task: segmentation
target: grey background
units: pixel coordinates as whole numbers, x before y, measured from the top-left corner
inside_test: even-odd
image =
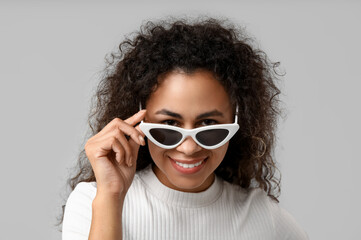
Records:
[[[223,1],[186,1],[169,3],[165,1],[135,1],[125,4],[118,1],[97,3],[93,1],[62,2],[40,1],[18,2],[2,1],[0,5],[0,107],[1,111],[0,128],[1,165],[0,170],[1,195],[0,200],[0,239],[60,239],[61,235],[53,225],[66,195],[64,186],[69,170],[74,164],[83,145],[86,132],[90,99],[104,64],[105,55],[116,48],[125,35],[139,29],[142,22],[170,15],[179,16],[196,16],[200,14],[212,16],[224,16],[237,23],[245,26],[250,35],[255,37],[260,48],[264,50],[273,61],[280,61],[286,75],[283,79],[282,98],[288,111],[286,120],[280,122],[276,155],[282,174],[282,185],[281,206],[288,210],[308,233],[311,239],[361,239],[360,205],[361,200],[359,171],[360,167],[360,104],[361,4],[356,1],[291,2],[287,1]]]

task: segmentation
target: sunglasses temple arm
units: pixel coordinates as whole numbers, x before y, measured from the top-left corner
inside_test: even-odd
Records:
[[[236,108],[235,119],[235,123],[238,123],[238,120],[239,108],[237,103]]]
[[[143,110],[142,109],[142,105],[140,100],[139,105],[139,111]],[[141,120],[141,123],[143,123],[143,120]]]

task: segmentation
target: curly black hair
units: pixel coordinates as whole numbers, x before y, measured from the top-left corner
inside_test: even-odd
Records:
[[[240,129],[230,141],[228,150],[223,161],[216,170],[215,174],[230,183],[239,185],[245,189],[256,187],[263,189],[269,196],[277,201],[280,191],[280,178],[275,174],[278,170],[273,159],[273,153],[275,142],[275,134],[278,117],[281,113],[279,96],[280,91],[276,84],[278,74],[276,70],[279,64],[271,62],[263,51],[252,47],[252,38],[247,37],[243,28],[238,27],[226,20],[208,18],[199,20],[181,19],[168,19],[155,22],[149,21],[145,23],[132,39],[128,37],[119,45],[119,51],[112,53],[106,57],[106,67],[101,81],[94,96],[93,109],[89,116],[89,125],[94,136],[114,118],[126,119],[136,113],[139,109],[139,100],[145,107],[145,102],[157,86],[160,76],[173,70],[178,69],[190,74],[199,69],[211,71],[224,87],[229,95],[233,105],[238,104]],[[67,181],[72,191],[79,182],[96,181],[94,173],[83,149],[79,156],[76,174]],[[147,147],[142,147],[139,151],[137,162],[137,172],[153,162]]]

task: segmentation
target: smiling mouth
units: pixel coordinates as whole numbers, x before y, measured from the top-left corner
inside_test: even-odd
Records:
[[[180,163],[176,161],[175,161],[177,165],[178,165],[184,168],[193,168],[198,166],[201,165],[204,160],[203,160],[199,162],[194,164],[186,164]]]
[[[191,164],[182,163],[174,159],[172,159],[177,165],[183,168],[189,169],[190,168],[194,168],[200,166],[203,162],[207,160],[208,156],[207,158],[205,158],[202,160],[201,160],[198,162]]]

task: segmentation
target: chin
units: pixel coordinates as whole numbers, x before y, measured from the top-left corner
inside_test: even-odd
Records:
[[[178,177],[175,179],[169,179],[172,184],[174,189],[179,191],[188,192],[199,192],[203,191],[207,189],[211,183],[210,181],[212,181],[213,183],[213,177],[211,176],[204,177],[200,176],[197,178],[186,176],[182,177]],[[211,177],[209,181],[208,179]]]

